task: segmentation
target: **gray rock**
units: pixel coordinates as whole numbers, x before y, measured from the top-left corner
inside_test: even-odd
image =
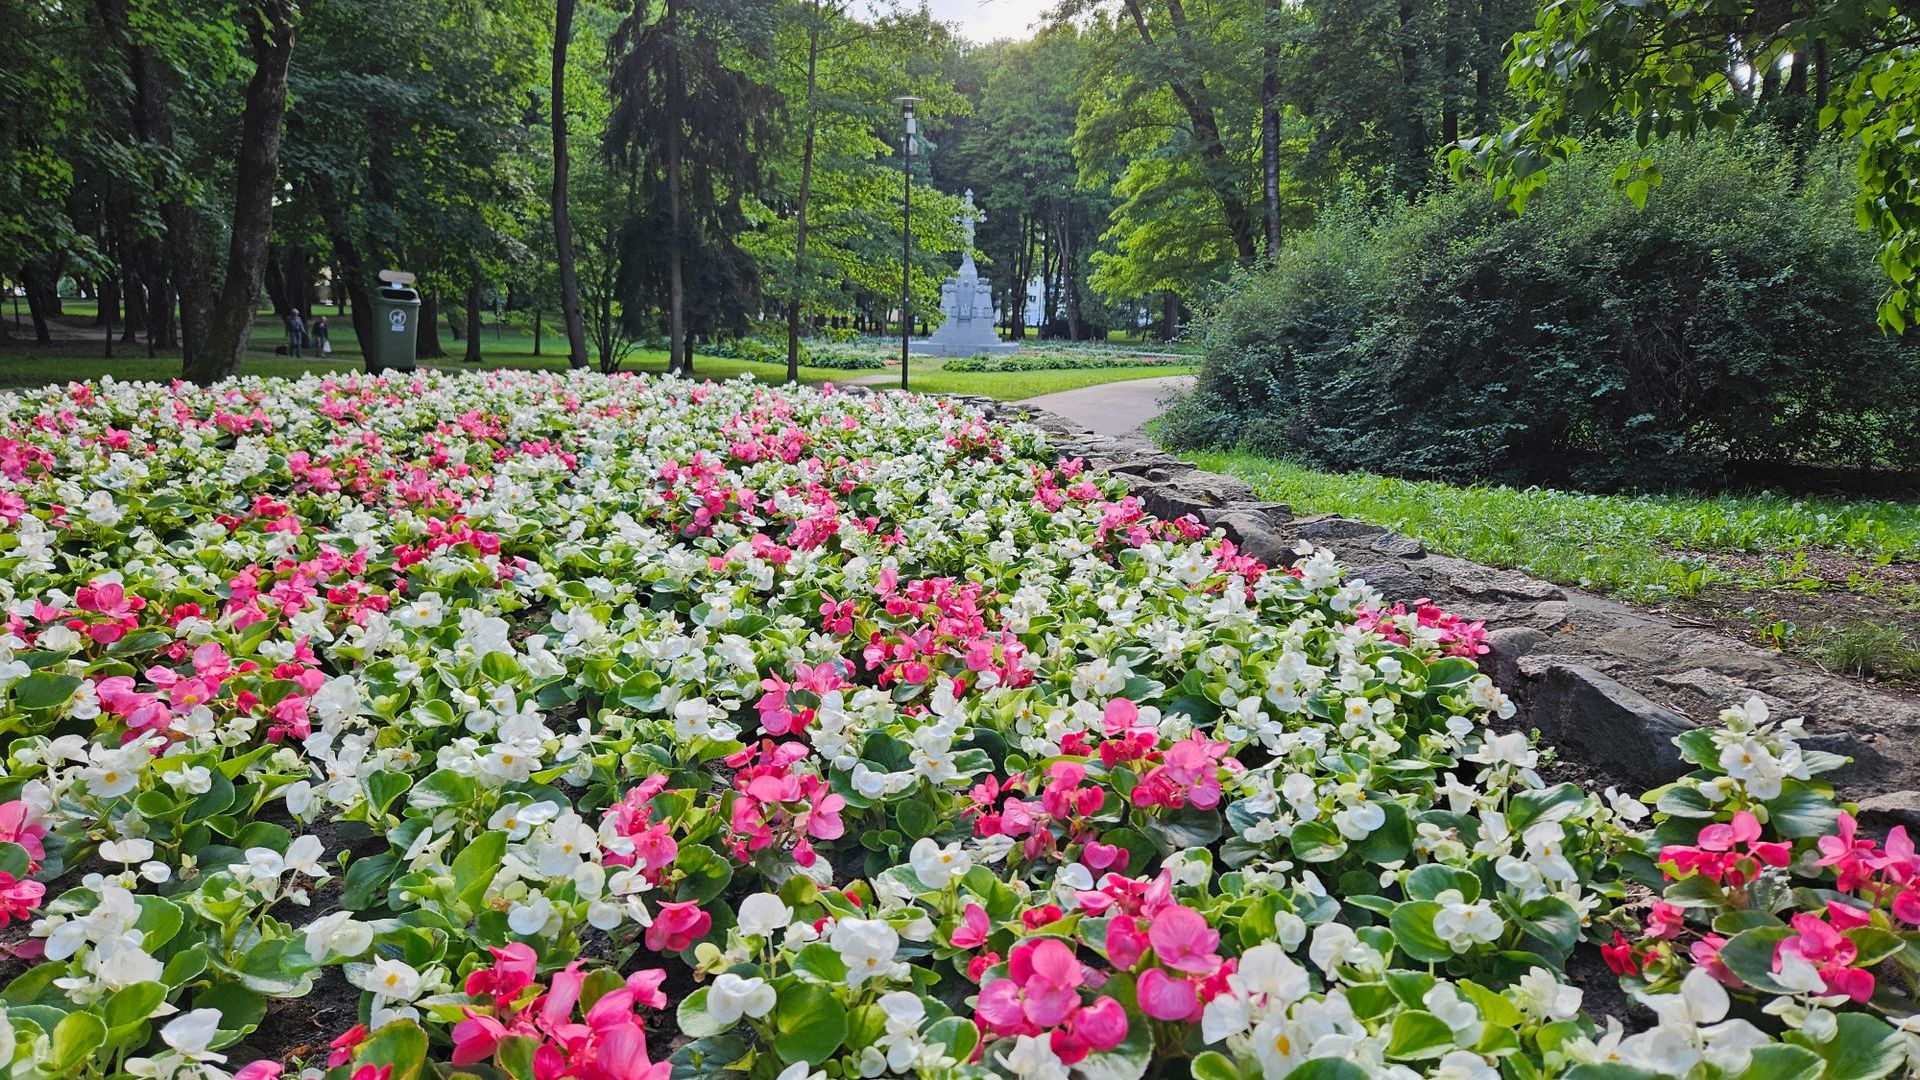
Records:
[[[1904,826],[1911,830],[1920,830],[1920,791],[1902,790],[1863,799],[1859,802],[1860,816],[1869,827],[1875,829],[1889,829],[1896,826]]]
[[[1372,550],[1384,555],[1407,560],[1416,560],[1426,558],[1427,551],[1422,543],[1416,539],[1389,531],[1377,539],[1370,545]]]
[[[1204,472],[1194,472],[1163,483],[1144,483],[1131,485],[1132,492],[1139,496],[1148,511],[1158,517],[1171,520],[1190,514],[1196,517],[1208,509],[1228,507],[1234,503],[1252,501],[1252,490],[1243,482],[1232,478]]]
[[[1539,630],[1523,626],[1508,626],[1489,631],[1486,641],[1490,651],[1483,659],[1483,667],[1499,687],[1508,688],[1516,686],[1520,678],[1518,664],[1520,659],[1532,652],[1548,639],[1548,635]]]
[[[1205,518],[1208,524],[1224,530],[1229,538],[1245,553],[1270,566],[1282,565],[1290,562],[1292,557],[1291,544],[1265,515],[1251,510],[1234,508],[1211,514]]]
[[[1325,540],[1343,540],[1384,536],[1388,531],[1382,527],[1333,515],[1325,515],[1320,517],[1305,519],[1295,523],[1294,534],[1302,538],[1318,541]]]
[[[1667,709],[1608,676],[1583,664],[1555,663],[1548,666],[1540,679],[1523,687],[1529,722],[1538,727],[1546,741],[1560,749],[1564,758],[1602,767],[1649,789],[1682,776],[1687,769],[1672,739],[1695,726],[1686,717]]]
[[[1428,584],[1421,576],[1401,563],[1378,563],[1349,565],[1347,576],[1349,580],[1357,578],[1362,579],[1381,593],[1386,602],[1410,602],[1428,597]]]

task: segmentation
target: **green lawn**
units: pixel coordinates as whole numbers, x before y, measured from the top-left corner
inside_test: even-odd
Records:
[[[914,391],[934,393],[973,394],[1011,401],[1111,382],[1189,374],[1198,369],[1187,365],[1079,370],[1048,370],[1017,372],[951,372],[938,369],[924,370],[917,358],[910,370],[910,386]],[[890,368],[896,386],[899,371]]]
[[[143,346],[115,343],[113,360],[103,358],[100,340],[62,341],[42,348],[17,342],[0,350],[0,387],[27,387],[112,376],[121,380],[169,380],[179,375],[178,358],[146,359]],[[937,358],[914,358],[912,389],[923,392],[979,394],[1004,400],[1015,400],[1106,382],[1187,373],[1194,368],[1182,366],[992,373],[942,372]],[[448,356],[420,361],[421,367],[462,370],[479,368],[564,369],[565,338],[549,329],[543,339],[543,355],[534,355],[531,329],[488,325],[481,334],[482,360],[478,365],[463,363],[465,341],[454,341],[443,326],[440,341]],[[310,355],[300,360],[272,355],[284,336],[270,313],[261,316],[243,373],[293,375],[308,372],[347,372],[363,370],[359,349],[346,319],[328,315],[335,350],[328,361]],[[695,355],[695,377],[725,379],[749,372],[764,381],[784,381],[785,365]],[[801,382],[812,385],[886,375],[890,384],[897,384],[898,370],[857,371],[801,366]],[[665,372],[668,357],[663,350],[641,350],[628,357],[625,370]],[[92,313],[92,301],[67,301],[64,322],[69,326],[82,326]]]
[[[1842,669],[1894,678],[1920,676],[1920,505],[1908,502],[1751,496],[1587,495],[1548,490],[1417,482],[1363,473],[1329,474],[1248,453],[1196,454],[1199,466],[1245,478],[1265,498],[1286,502],[1299,514],[1332,512],[1372,522],[1418,538],[1433,550],[1708,619],[1752,640],[1794,651]]]

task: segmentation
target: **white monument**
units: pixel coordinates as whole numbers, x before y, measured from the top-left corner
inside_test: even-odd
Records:
[[[995,314],[989,280],[979,275],[974,256],[975,223],[985,216],[974,204],[972,190],[965,191],[965,207],[958,219],[963,228],[965,243],[963,261],[957,273],[942,284],[941,312],[946,318],[933,335],[912,345],[912,352],[921,355],[944,356],[969,356],[983,353],[999,354],[1017,351],[1019,345],[1000,341],[995,330]]]

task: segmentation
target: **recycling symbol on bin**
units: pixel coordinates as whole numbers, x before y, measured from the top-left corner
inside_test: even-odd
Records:
[[[406,328],[406,312],[402,310],[394,310],[389,313],[390,328],[392,332],[404,332]]]

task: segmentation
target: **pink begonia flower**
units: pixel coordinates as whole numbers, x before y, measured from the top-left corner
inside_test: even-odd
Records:
[[[0,842],[13,843],[23,848],[36,866],[46,859],[43,840],[47,833],[45,826],[35,821],[35,812],[24,801],[14,800],[0,805]]]
[[[451,1035],[454,1044],[451,1065],[458,1066],[485,1061],[493,1056],[501,1042],[513,1034],[493,1016],[469,1010],[467,1016],[454,1026]]]
[[[694,941],[706,935],[712,924],[712,916],[701,910],[697,901],[661,903],[644,936],[645,946],[656,952],[681,952],[691,946]]]
[[[638,1005],[655,1009],[662,1009],[667,1005],[667,999],[661,988],[667,976],[666,970],[657,968],[633,972],[626,980],[627,989],[632,992],[634,1002]]]
[[[257,1060],[241,1068],[233,1074],[233,1080],[277,1080],[283,1074],[283,1067],[280,1063],[266,1060]]]
[[[1745,983],[1728,968],[1720,956],[1720,951],[1726,943],[1726,939],[1716,934],[1707,934],[1690,945],[1689,952],[1696,965],[1702,968],[1718,981],[1731,988],[1740,989],[1745,987]]]
[[[1776,972],[1782,971],[1786,956],[1796,955],[1810,963],[1819,972],[1828,993],[1845,995],[1857,1002],[1864,1002],[1872,996],[1875,980],[1870,972],[1850,966],[1858,955],[1858,947],[1816,913],[1802,912],[1793,916],[1790,925],[1797,935],[1780,942],[1776,947],[1772,968]]]
[[[1116,999],[1102,996],[1078,1011],[1071,1020],[1070,1027],[1096,1051],[1110,1050],[1125,1040],[1129,1029],[1126,1011]]]
[[[966,949],[977,948],[984,944],[990,931],[991,924],[988,915],[978,903],[968,903],[964,911],[961,924],[953,931],[950,941],[954,947]]]
[[[46,888],[41,882],[30,880],[17,880],[9,873],[0,870],[0,927],[4,927],[14,919],[28,919],[44,899]]]
[[[1139,921],[1131,915],[1115,916],[1109,923],[1105,941],[1108,957],[1117,970],[1129,970],[1137,964],[1148,947],[1150,937],[1138,929]]]
[[[1210,973],[1221,964],[1220,957],[1213,952],[1220,942],[1220,934],[1211,928],[1204,917],[1190,908],[1175,905],[1162,911],[1150,922],[1149,939],[1160,962],[1179,971],[1201,975]]]
[[[503,999],[511,999],[533,982],[537,972],[538,956],[530,946],[516,942],[503,947],[489,947],[495,962],[489,967],[471,972],[464,985],[465,993],[471,997],[490,996]]]
[[[1078,1004],[1078,989],[1085,977],[1084,969],[1068,946],[1057,939],[1048,938],[1032,942],[1023,942],[1013,950],[1009,962],[1009,976],[1020,985],[1025,999],[1024,1012],[1029,1020],[1042,1027],[1050,1027],[1063,1021]]]
[[[1647,933],[1653,937],[1664,939],[1676,939],[1685,927],[1684,910],[1663,900],[1656,900],[1647,917]]]
[[[1156,1019],[1169,1021],[1196,1020],[1200,1017],[1201,1007],[1196,988],[1190,980],[1169,975],[1156,966],[1143,973],[1138,982],[1136,992],[1141,1008],[1147,1015]]]

